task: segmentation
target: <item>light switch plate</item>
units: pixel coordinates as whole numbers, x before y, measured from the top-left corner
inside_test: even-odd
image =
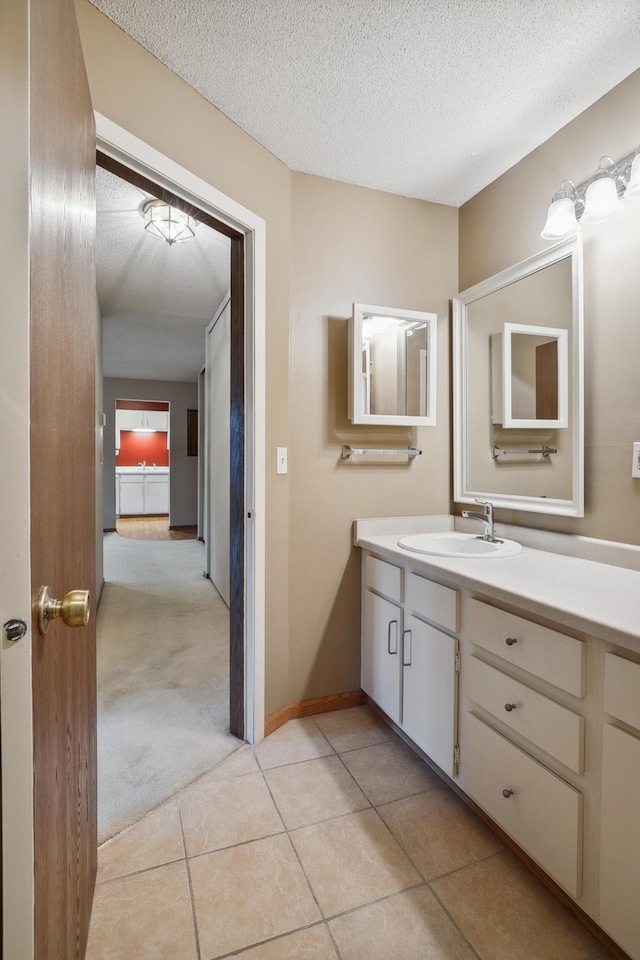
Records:
[[[636,478],[640,478],[640,441],[636,442],[633,442],[632,477]]]
[[[288,452],[286,447],[276,447],[276,474],[287,474],[288,470],[287,454]]]

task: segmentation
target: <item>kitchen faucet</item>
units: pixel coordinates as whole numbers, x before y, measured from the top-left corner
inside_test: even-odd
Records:
[[[493,543],[500,543],[504,542],[495,536],[494,528],[493,503],[477,499],[475,502],[483,506],[483,513],[465,510],[462,511],[462,517],[481,521],[484,525],[484,531],[483,535],[477,536],[476,539],[482,540]]]
[[[138,464],[140,466],[144,469],[146,466],[146,461],[139,461]]]

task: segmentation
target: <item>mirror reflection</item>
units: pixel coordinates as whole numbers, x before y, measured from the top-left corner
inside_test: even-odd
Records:
[[[434,314],[354,304],[350,332],[350,418],[354,423],[435,424],[435,410],[436,318]]]
[[[582,291],[581,242],[574,237],[465,291],[454,303],[455,405],[454,499],[472,503],[476,498],[491,499],[495,505],[538,512],[583,516]]]
[[[564,329],[504,322],[502,334],[491,334],[491,364],[492,422],[507,429],[520,428],[567,428],[568,386],[567,349],[568,331]]]

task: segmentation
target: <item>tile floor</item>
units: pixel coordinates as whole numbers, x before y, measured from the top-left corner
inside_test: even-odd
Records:
[[[367,706],[290,722],[254,748],[245,745],[229,759],[100,849],[98,879],[86,960],[209,960],[232,956],[247,960],[604,960],[610,956],[497,839]]]

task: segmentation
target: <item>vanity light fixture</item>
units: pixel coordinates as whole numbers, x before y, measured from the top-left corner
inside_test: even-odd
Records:
[[[546,222],[541,233],[543,239],[558,240],[575,235],[583,224],[593,224],[620,214],[624,210],[620,199],[626,195],[640,198],[640,147],[636,151],[617,163],[610,156],[602,156],[595,171],[589,180],[577,187],[570,179],[563,180],[548,209]]]
[[[161,200],[152,199],[145,203],[142,211],[145,221],[145,229],[153,237],[167,242],[170,246],[175,243],[188,241],[195,236],[194,228],[195,222],[189,215],[176,207]]]

